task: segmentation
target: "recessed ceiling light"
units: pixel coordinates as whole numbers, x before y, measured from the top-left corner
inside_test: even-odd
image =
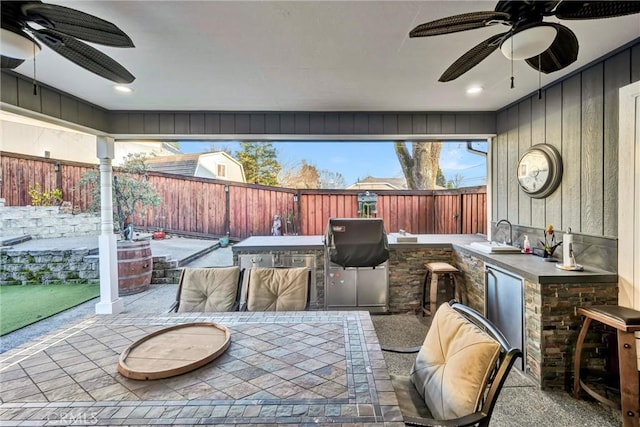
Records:
[[[118,85],[114,86],[114,88],[116,91],[124,93],[129,93],[133,92],[133,89],[128,86]]]
[[[481,86],[472,86],[468,88],[466,92],[469,95],[475,95],[480,93],[483,91],[483,87]]]

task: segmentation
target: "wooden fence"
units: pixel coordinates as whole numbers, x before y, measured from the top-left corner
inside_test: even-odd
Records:
[[[160,206],[135,219],[135,225],[152,230],[160,226],[169,232],[176,232],[197,236],[228,236],[237,240],[253,235],[270,235],[274,215],[280,215],[282,219],[282,231],[290,234],[315,235],[324,234],[328,217],[358,217],[358,196],[363,190],[300,190],[239,183],[150,172],[149,181],[157,188],[162,201]],[[486,186],[449,190],[401,191],[382,190],[375,192],[377,199],[375,216],[383,219],[388,233],[402,229],[415,234],[463,234],[486,233]],[[78,182],[83,173],[97,166],[0,152],[0,197],[4,198],[6,206],[24,206],[32,203],[27,190],[38,182],[45,191],[61,188],[65,200],[85,211],[90,202],[90,195],[78,187]]]

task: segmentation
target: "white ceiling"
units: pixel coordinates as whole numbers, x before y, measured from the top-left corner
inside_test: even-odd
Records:
[[[370,111],[445,111],[496,110],[536,90],[538,86],[538,73],[521,60],[514,63],[515,89],[509,89],[511,63],[498,51],[452,83],[437,82],[441,73],[464,52],[490,36],[505,31],[507,27],[499,26],[428,38],[408,39],[408,32],[418,24],[454,14],[495,9],[495,1],[146,1],[49,1],[96,15],[114,23],[129,35],[137,46],[133,49],[99,48],[122,64],[137,77],[131,85],[135,93],[128,95],[116,93],[111,82],[94,75],[64,59],[45,47],[37,57],[37,77],[40,81],[106,108],[116,110]],[[561,21],[576,33],[580,44],[578,60],[566,69],[541,77],[543,86],[640,36],[640,14],[617,18],[585,21]],[[464,92],[475,83],[486,88],[482,95],[471,97]],[[15,71],[32,77],[33,63],[28,60]]]

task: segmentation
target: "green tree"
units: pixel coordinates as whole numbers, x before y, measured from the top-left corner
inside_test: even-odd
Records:
[[[241,148],[236,154],[236,157],[243,166],[247,182],[252,183],[275,186],[278,185],[278,175],[282,169],[277,157],[277,151],[272,143],[260,142],[240,142]]]
[[[436,178],[436,185],[439,186],[443,187],[447,187],[447,182],[445,177],[441,168],[439,166]]]
[[[114,170],[113,192],[114,208],[114,221],[118,226],[118,230],[123,230],[125,221],[128,216],[132,222],[136,213],[145,216],[149,207],[160,205],[160,198],[154,186],[148,181],[146,161],[149,155],[142,153],[131,153],[126,156],[122,165]],[[88,210],[99,213],[101,204],[100,197],[100,175],[97,168],[84,173],[79,182],[79,187],[87,189],[92,196]]]
[[[406,180],[408,189],[422,190],[425,189],[435,189],[437,174],[439,167],[439,159],[442,146],[442,142],[438,141],[430,142],[411,142],[413,152],[409,154],[406,141],[394,141],[394,147]]]

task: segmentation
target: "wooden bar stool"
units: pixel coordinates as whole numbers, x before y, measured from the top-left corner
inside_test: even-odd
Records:
[[[640,422],[639,379],[635,336],[633,332],[640,331],[640,311],[624,307],[613,306],[595,306],[578,308],[577,312],[585,317],[583,324],[578,337],[574,361],[574,397],[578,398],[581,389],[597,400],[611,407],[622,409],[623,426],[639,427]],[[617,404],[596,392],[583,381],[580,376],[581,355],[585,338],[592,319],[617,329],[621,403],[621,408]]]
[[[450,264],[443,262],[425,263],[427,271],[424,281],[423,286],[422,306],[423,314],[433,315],[437,309],[437,300],[439,279],[443,278],[446,289],[450,289],[453,284],[454,298],[458,301],[467,304],[465,291],[460,286],[457,276],[459,270]],[[429,301],[426,300],[427,294],[427,286],[430,282]],[[427,303],[429,307],[427,310]]]

